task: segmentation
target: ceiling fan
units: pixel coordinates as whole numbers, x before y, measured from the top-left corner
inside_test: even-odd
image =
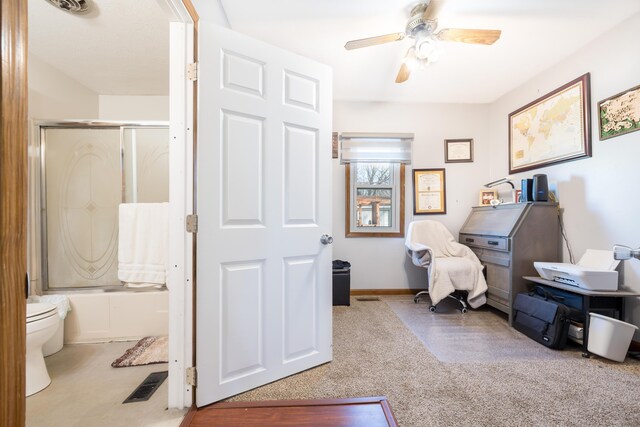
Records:
[[[402,83],[408,80],[410,75],[412,66],[416,64],[427,64],[435,52],[435,41],[446,41],[490,45],[499,39],[502,30],[444,28],[436,32],[437,26],[437,14],[441,7],[443,2],[438,0],[432,0],[425,3],[420,3],[413,7],[404,32],[394,33],[350,41],[345,44],[345,49],[350,50],[402,40],[407,37],[415,39],[415,43],[409,48],[401,65],[395,83]]]

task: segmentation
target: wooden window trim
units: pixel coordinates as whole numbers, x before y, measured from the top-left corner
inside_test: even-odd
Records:
[[[398,186],[398,190],[400,193],[400,201],[398,213],[399,217],[399,228],[398,232],[357,232],[351,231],[351,181],[350,164],[345,164],[345,237],[368,237],[391,238],[403,238],[405,235],[405,164],[400,164],[400,182]]]

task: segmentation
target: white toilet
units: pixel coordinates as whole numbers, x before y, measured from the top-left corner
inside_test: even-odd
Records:
[[[48,386],[51,381],[45,364],[42,350],[42,346],[56,333],[60,323],[56,305],[44,303],[27,303],[26,308],[27,316],[26,325],[26,396],[29,396],[40,391]]]

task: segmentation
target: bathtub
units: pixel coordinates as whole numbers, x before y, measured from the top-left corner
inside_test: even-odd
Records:
[[[65,319],[64,332],[64,344],[87,343],[93,343],[136,340],[146,336],[159,335],[168,335],[169,301],[169,293],[166,289],[140,292],[121,291],[88,293],[72,292],[66,294],[70,299],[71,310]]]

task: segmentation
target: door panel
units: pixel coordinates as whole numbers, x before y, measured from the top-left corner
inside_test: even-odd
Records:
[[[223,226],[251,225],[263,224],[263,188],[264,154],[263,156],[264,131],[263,118],[249,116],[231,112],[223,111],[222,156],[222,180],[223,190],[220,205],[224,207]]]
[[[222,69],[224,89],[235,90],[263,98],[263,89],[265,85],[264,78],[264,63],[258,60],[246,57],[238,53],[222,51],[223,71]]]
[[[221,289],[220,323],[221,333],[220,347],[221,355],[221,382],[223,383],[264,371],[262,340],[264,323],[263,276],[263,262],[228,263],[222,266]],[[241,353],[235,351],[237,347],[244,349]],[[245,297],[252,294],[252,298]]]
[[[331,232],[331,73],[328,67],[234,32],[200,22],[199,111],[197,193],[198,216],[197,255],[196,353],[198,374],[197,405],[202,406],[329,361],[332,355],[331,247],[320,244],[320,235]]]
[[[316,285],[316,263],[314,258],[296,258],[284,260],[285,271],[284,276],[284,315],[285,319],[284,340],[284,363],[288,363],[319,351],[317,339],[318,332],[315,323],[317,298]],[[307,287],[312,287],[311,293]]]
[[[318,100],[319,82],[313,78],[299,74],[285,69],[285,93],[284,102],[286,104],[312,110],[318,112]]]
[[[284,173],[284,181],[285,185],[283,197],[285,201],[285,214],[284,225],[315,225],[317,216],[316,210],[318,206],[317,201],[317,183],[316,179],[318,167],[318,130],[298,127],[290,124],[284,124],[284,160],[285,164]]]

